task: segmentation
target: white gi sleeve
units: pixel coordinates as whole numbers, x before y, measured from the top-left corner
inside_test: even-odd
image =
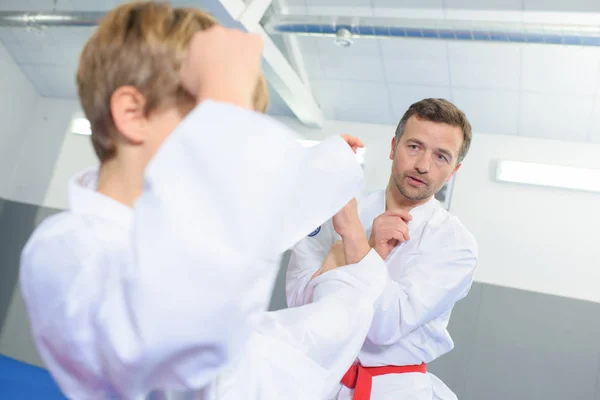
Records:
[[[312,290],[308,287],[313,275],[321,266],[335,241],[341,239],[335,231],[331,220],[329,220],[320,226],[307,237],[302,240],[292,248],[289,261],[286,272],[286,295],[288,307],[297,307],[311,302]]]

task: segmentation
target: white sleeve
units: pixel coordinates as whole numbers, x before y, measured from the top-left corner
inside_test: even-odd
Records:
[[[146,170],[144,191],[135,205],[133,247],[126,282],[107,293],[94,321],[104,368],[121,396],[127,398],[157,388],[178,390],[202,387],[214,378],[222,367],[239,352],[250,334],[256,319],[266,309],[277,271],[280,254],[333,215],[361,190],[363,183],[362,171],[348,145],[340,137],[333,137],[312,148],[303,148],[291,132],[281,124],[266,116],[216,102],[204,102],[188,115],[165,142]]]
[[[474,238],[467,232],[454,231],[450,232],[446,229],[438,231],[434,237],[428,238],[432,245],[426,246],[403,266],[391,266],[391,270],[403,270],[402,275],[394,279],[388,278],[388,283],[378,303],[368,337],[373,344],[386,346],[397,342],[407,335],[439,316],[453,307],[455,303],[466,296],[472,284],[474,271],[477,263],[477,248]]]
[[[288,307],[296,307],[310,303],[311,292],[309,289],[309,284],[314,273],[320,268],[322,264],[336,240],[341,239],[334,229],[331,220],[329,220],[320,226],[307,237],[302,240],[292,248],[286,272],[286,295]]]
[[[261,393],[260,400],[277,400],[285,398],[323,399],[337,387],[341,379],[356,358],[363,344],[371,322],[375,303],[386,285],[387,271],[384,262],[373,249],[359,263],[337,268],[311,281],[310,289],[313,293],[312,303],[303,306],[265,313],[259,323],[250,346],[245,351],[239,367],[219,379],[227,381],[227,393],[218,388],[223,399],[254,398],[247,393]],[[322,277],[330,273],[328,280]],[[249,374],[255,378],[246,379]]]

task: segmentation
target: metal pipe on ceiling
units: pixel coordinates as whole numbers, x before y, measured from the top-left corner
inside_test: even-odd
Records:
[[[335,38],[336,42],[342,46],[350,45],[353,38],[401,38],[470,41],[505,42],[572,45],[583,46],[600,46],[600,26],[564,25],[549,24],[485,21],[472,21],[396,18],[374,17],[283,15],[275,15],[268,19],[264,26],[266,32],[272,35],[296,35],[330,37]]]
[[[107,13],[103,12],[73,12],[63,11],[33,12],[0,11],[0,27],[44,28],[49,27],[90,27],[97,26],[98,22]]]

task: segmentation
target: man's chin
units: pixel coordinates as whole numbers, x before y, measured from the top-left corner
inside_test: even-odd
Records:
[[[421,201],[426,199],[430,197],[431,196],[429,193],[425,193],[421,191],[417,190],[413,188],[405,187],[399,187],[399,190],[402,195],[407,199],[413,201]]]

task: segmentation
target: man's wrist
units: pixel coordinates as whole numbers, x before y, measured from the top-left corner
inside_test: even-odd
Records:
[[[359,224],[358,226],[346,231],[341,234],[343,242],[345,255],[347,264],[354,264],[359,262],[368,254],[371,249],[371,247],[367,238],[361,225]]]

